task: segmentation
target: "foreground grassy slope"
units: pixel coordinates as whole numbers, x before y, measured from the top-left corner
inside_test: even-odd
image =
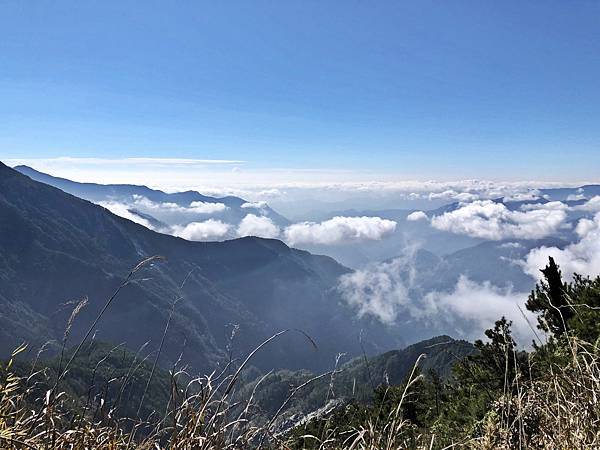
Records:
[[[148,417],[158,411],[164,411],[168,404],[170,387],[170,375],[168,371],[160,367],[153,368],[153,355],[145,348],[136,353],[131,353],[125,346],[93,341],[85,345],[69,367],[68,375],[61,381],[59,387],[66,395],[65,408],[74,413],[87,409],[93,415],[111,414],[114,418],[141,417]],[[42,398],[51,388],[75,350],[74,349],[65,352],[62,358],[59,356],[48,359],[42,354],[36,359],[17,359],[13,365],[15,374],[26,379],[31,376],[29,386],[32,390],[28,398],[35,408],[36,398]]]
[[[454,364],[451,376],[446,379],[425,371],[422,355],[400,385],[381,383],[366,401],[355,400],[317,415],[309,415],[283,434],[276,421],[280,408],[262,425],[255,425],[259,386],[243,399],[239,392],[246,363],[232,365],[228,370],[191,380],[176,366],[169,376],[168,392],[164,382],[164,375],[157,374],[157,399],[167,391],[166,408],[147,418],[118,416],[108,405],[114,405],[100,388],[94,408],[80,409],[68,398],[79,389],[68,384],[63,394],[60,385],[41,390],[35,374],[25,378],[15,375],[15,364],[11,361],[2,364],[0,371],[0,440],[3,448],[146,448],[193,449],[251,448],[255,447],[341,449],[444,448],[453,447],[482,449],[501,448],[564,449],[597,448],[600,444],[600,348],[600,279],[578,277],[571,283],[564,283],[552,259],[544,271],[545,280],[531,293],[527,308],[539,314],[539,327],[547,336],[529,353],[518,349],[512,337],[510,323],[501,318],[487,333],[485,340],[475,342],[475,350]],[[445,340],[424,344],[427,349],[436,348]],[[139,392],[145,380],[139,379],[133,392]],[[393,360],[389,354],[382,356],[380,363]],[[120,358],[118,351],[111,351],[109,356]],[[114,377],[104,373],[109,385]]]

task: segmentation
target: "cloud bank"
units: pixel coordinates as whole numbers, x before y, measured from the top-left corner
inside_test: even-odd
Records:
[[[38,170],[77,181],[107,183],[121,183],[147,185],[170,192],[176,191],[195,190],[223,195],[238,195],[253,201],[261,200],[268,197],[270,192],[286,201],[293,202],[300,198],[326,199],[329,201],[359,197],[368,199],[370,203],[385,197],[397,200],[408,200],[469,201],[523,195],[543,187],[580,186],[584,184],[592,184],[595,180],[579,180],[567,183],[552,181],[526,181],[506,182],[472,179],[445,181],[407,179],[407,174],[374,173],[366,170],[345,170],[321,168],[275,168],[258,170],[247,166],[247,161],[232,159],[169,158],[136,157],[122,158],[89,158],[67,157],[41,158],[4,158],[8,165],[26,164]]]
[[[285,238],[291,245],[306,244],[311,244],[334,245],[355,241],[370,240],[379,240],[395,231],[397,223],[391,220],[383,219],[379,217],[351,217],[337,216],[333,218],[319,223],[311,222],[303,222],[291,225],[285,229]]]
[[[582,205],[576,206],[572,209],[579,210],[590,212],[600,212],[600,196],[595,196]]]
[[[211,214],[224,211],[229,208],[223,203],[207,202],[195,201],[190,203],[190,207],[186,211],[201,214]]]
[[[252,214],[248,214],[241,221],[237,229],[237,235],[241,237],[246,236],[254,236],[266,238],[277,238],[280,234],[280,229],[270,218],[263,216],[259,216]]]
[[[226,236],[231,227],[230,225],[218,220],[210,219],[200,222],[193,222],[183,226],[176,225],[172,227],[172,234],[187,240],[196,241],[206,241],[217,240]]]
[[[144,226],[149,229],[153,229],[153,228],[149,221],[145,219],[130,211],[128,206],[122,203],[109,201],[99,202],[98,204],[103,207],[107,209],[114,214]]]
[[[260,210],[264,209],[268,206],[266,201],[259,201],[255,202],[246,202],[241,205],[241,208],[246,209],[260,209]]]
[[[437,229],[489,240],[499,240],[511,238],[524,239],[537,239],[549,236],[557,232],[564,224],[567,217],[564,205],[558,201],[539,205],[527,205],[524,211],[511,211],[505,204],[494,202],[490,200],[479,200],[470,203],[464,204],[457,209],[432,218],[431,225]]]
[[[342,276],[339,281],[338,289],[347,303],[356,310],[359,317],[370,315],[387,324],[393,324],[401,311],[412,310],[413,306],[409,297],[409,290],[413,286],[416,275],[412,264],[413,254],[409,252],[405,256],[399,257],[389,262],[381,263],[362,270],[358,270]]]
[[[428,220],[428,217],[425,212],[421,211],[416,211],[411,213],[406,217],[407,222],[408,221],[413,221]]]
[[[446,330],[457,336],[468,339],[480,338],[484,331],[493,326],[494,322],[503,316],[513,321],[513,330],[520,344],[528,344],[534,336],[529,325],[522,315],[525,313],[530,323],[535,323],[535,317],[523,307],[529,293],[515,292],[510,288],[499,288],[488,282],[478,283],[463,275],[459,277],[455,285],[448,290],[423,292],[419,288],[416,270],[414,266],[414,252],[410,251],[405,255],[385,263],[376,264],[366,269],[344,275],[339,279],[338,289],[346,303],[356,310],[359,317],[368,315],[388,325],[415,322],[432,326],[439,330]]]
[[[116,214],[152,229],[152,223],[130,211],[133,207],[170,223],[164,229],[156,230],[191,240],[211,240],[232,237],[254,236],[268,238],[281,238],[291,245],[308,245],[312,244],[329,245],[339,245],[358,241],[379,240],[393,233],[396,227],[396,222],[378,217],[352,217],[338,216],[320,223],[304,222],[293,224],[282,230],[266,214],[267,203],[263,201],[257,202],[247,202],[240,205],[243,210],[257,210],[257,214],[247,213],[238,224],[228,223],[218,220],[195,221],[188,223],[184,216],[175,216],[164,213],[176,213],[193,215],[202,214],[210,215],[220,213],[229,208],[222,203],[204,202],[192,202],[188,207],[169,202],[155,202],[143,196],[134,195],[131,204],[110,201],[98,203]],[[181,223],[173,223],[174,220]]]
[[[170,202],[155,202],[141,195],[133,195],[133,203],[136,207],[140,207],[152,211],[159,211],[174,212],[188,214],[212,214],[222,212],[228,209],[228,208],[225,204],[217,202],[207,202],[197,201],[191,202],[188,207],[178,205],[178,204]]]
[[[445,322],[450,318],[458,318],[468,323],[466,336],[471,339],[480,338],[485,330],[492,327],[495,321],[504,316],[513,322],[513,331],[518,342],[528,345],[535,336],[531,329],[529,324],[536,324],[535,315],[525,310],[524,304],[528,296],[527,292],[514,292],[509,288],[499,288],[488,282],[476,283],[462,274],[451,292],[430,292],[424,297],[422,302],[424,318],[444,318]],[[527,320],[523,319],[523,314],[527,315]]]
[[[548,256],[552,256],[559,265],[564,276],[569,279],[575,274],[594,276],[600,273],[600,213],[596,213],[593,219],[579,219],[575,230],[579,238],[579,241],[571,244],[562,249],[555,247],[542,247],[531,250],[528,254],[523,264],[524,271],[536,279],[541,278],[540,268],[546,266],[548,261]]]

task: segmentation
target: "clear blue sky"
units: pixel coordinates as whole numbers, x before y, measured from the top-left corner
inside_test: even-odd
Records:
[[[0,158],[97,157],[159,157],[245,160],[253,168],[281,167],[362,170],[424,178],[492,177],[496,178],[591,179],[600,177],[600,1],[578,1],[276,1],[159,2],[147,1],[17,1],[0,1]]]

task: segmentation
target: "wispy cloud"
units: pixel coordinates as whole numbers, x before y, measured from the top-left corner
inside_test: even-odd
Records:
[[[415,249],[408,249],[404,255],[391,261],[377,264],[341,277],[338,288],[344,300],[353,308],[359,316],[370,316],[388,325],[402,323],[416,322],[428,325],[463,338],[473,339],[481,337],[484,330],[493,326],[494,322],[503,316],[514,322],[515,335],[524,346],[531,341],[533,334],[528,323],[523,317],[523,313],[527,314],[530,322],[534,323],[532,315],[524,311],[523,305],[527,298],[527,293],[514,291],[509,287],[500,288],[488,282],[478,283],[463,275],[458,278],[456,284],[443,291],[437,290],[422,292],[414,262]]]
[[[149,221],[141,217],[130,211],[130,208],[126,205],[122,203],[110,201],[100,202],[98,204],[112,212],[114,214],[144,226],[149,229],[153,229],[153,228]]]
[[[405,254],[391,261],[377,264],[362,270],[358,270],[342,276],[339,281],[338,289],[347,303],[356,310],[359,317],[370,315],[386,324],[393,324],[401,312],[412,308],[412,303],[408,292],[413,286],[416,275],[414,267],[414,249],[408,249]]]
[[[504,316],[513,322],[513,331],[518,342],[522,345],[529,345],[535,336],[529,324],[535,324],[535,316],[524,308],[524,304],[528,296],[527,292],[515,292],[510,288],[500,288],[488,282],[477,283],[462,274],[451,292],[442,292],[436,291],[428,293],[421,303],[425,320],[432,318],[448,323],[456,319],[467,322],[468,326],[458,325],[457,331],[465,337],[471,339],[480,338],[485,330],[492,327],[495,321]],[[524,313],[528,320],[523,317]]]
[[[36,166],[40,165],[61,166],[67,165],[106,166],[120,166],[124,165],[149,166],[177,166],[234,165],[245,164],[247,161],[238,160],[216,159],[175,158],[130,157],[124,158],[105,158],[71,157],[66,157],[42,158],[17,158],[5,160],[7,165],[27,165]]]

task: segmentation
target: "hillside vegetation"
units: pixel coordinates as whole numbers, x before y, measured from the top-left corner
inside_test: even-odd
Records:
[[[309,414],[283,433],[276,420],[285,408],[304,395],[303,389],[323,379],[331,380],[336,371],[311,378],[292,388],[265,423],[257,424],[253,417],[257,409],[256,394],[269,374],[262,376],[243,400],[244,374],[254,355],[207,376],[192,379],[176,364],[167,371],[154,371],[153,365],[145,365],[134,377],[135,358],[120,356],[118,349],[95,347],[106,359],[117,358],[111,365],[131,368],[123,372],[103,373],[91,399],[86,401],[78,382],[88,379],[102,365],[93,350],[88,352],[95,369],[81,369],[84,359],[79,358],[78,352],[89,347],[81,346],[39,373],[33,364],[28,374],[20,376],[15,361],[23,348],[16,349],[12,359],[2,365],[0,377],[0,440],[3,448],[167,448],[171,449],[270,448],[374,449],[463,447],[468,448],[594,448],[600,445],[600,368],[598,356],[600,336],[600,277],[593,279],[577,276],[572,283],[565,283],[554,260],[543,271],[544,279],[529,296],[526,308],[539,314],[539,340],[530,352],[519,350],[512,337],[510,323],[501,317],[486,334],[486,339],[475,343],[476,350],[457,360],[449,374],[441,374],[423,364],[424,356],[420,356],[401,384],[379,378],[371,396],[350,398],[316,414]],[[126,391],[134,403],[146,396],[149,409],[126,417],[122,413],[134,410],[120,407],[113,397]],[[281,332],[266,340],[255,352],[268,351],[268,345],[286,332]],[[395,359],[383,356],[373,361],[372,370],[380,374],[380,363]],[[347,365],[349,377],[358,360]],[[364,390],[365,379],[356,376]]]

